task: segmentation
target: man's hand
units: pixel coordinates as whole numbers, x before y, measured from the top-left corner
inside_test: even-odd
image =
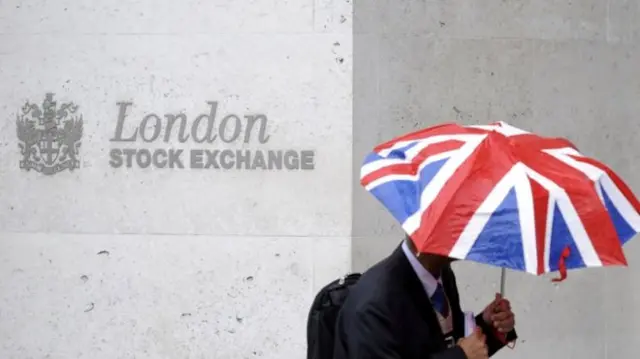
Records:
[[[503,298],[500,294],[496,293],[496,296],[493,302],[491,302],[483,312],[482,317],[485,323],[492,326],[502,333],[507,333],[513,330],[515,325],[515,316],[511,309],[509,301]]]
[[[467,359],[488,359],[488,349],[485,341],[486,339],[480,328],[476,328],[474,332],[470,336],[463,338],[458,341],[458,346],[460,346],[466,355]]]

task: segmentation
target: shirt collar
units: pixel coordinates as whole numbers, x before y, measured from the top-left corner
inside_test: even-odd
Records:
[[[405,240],[402,244],[402,249],[409,262],[413,269],[423,286],[429,298],[432,297],[437,288],[438,284],[442,284],[440,279],[436,280],[432,274],[428,271],[423,266],[409,248]]]

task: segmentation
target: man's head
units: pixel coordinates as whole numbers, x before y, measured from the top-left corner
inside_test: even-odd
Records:
[[[435,276],[438,277],[442,269],[447,266],[451,263],[457,260],[457,259],[435,254],[425,253],[419,253],[414,243],[409,236],[405,236],[405,240],[411,252],[415,254],[417,258],[424,267]]]

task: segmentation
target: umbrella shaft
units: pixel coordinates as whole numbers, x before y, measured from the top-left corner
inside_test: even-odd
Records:
[[[500,293],[504,298],[505,290],[506,273],[506,269],[504,268],[501,269],[500,289]]]

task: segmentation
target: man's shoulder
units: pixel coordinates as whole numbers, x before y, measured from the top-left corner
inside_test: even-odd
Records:
[[[364,272],[356,284],[352,287],[345,303],[345,307],[348,307],[353,314],[374,308],[382,310],[390,310],[392,307],[401,303],[409,297],[401,294],[404,289],[402,280],[393,269],[386,260],[382,260]]]

